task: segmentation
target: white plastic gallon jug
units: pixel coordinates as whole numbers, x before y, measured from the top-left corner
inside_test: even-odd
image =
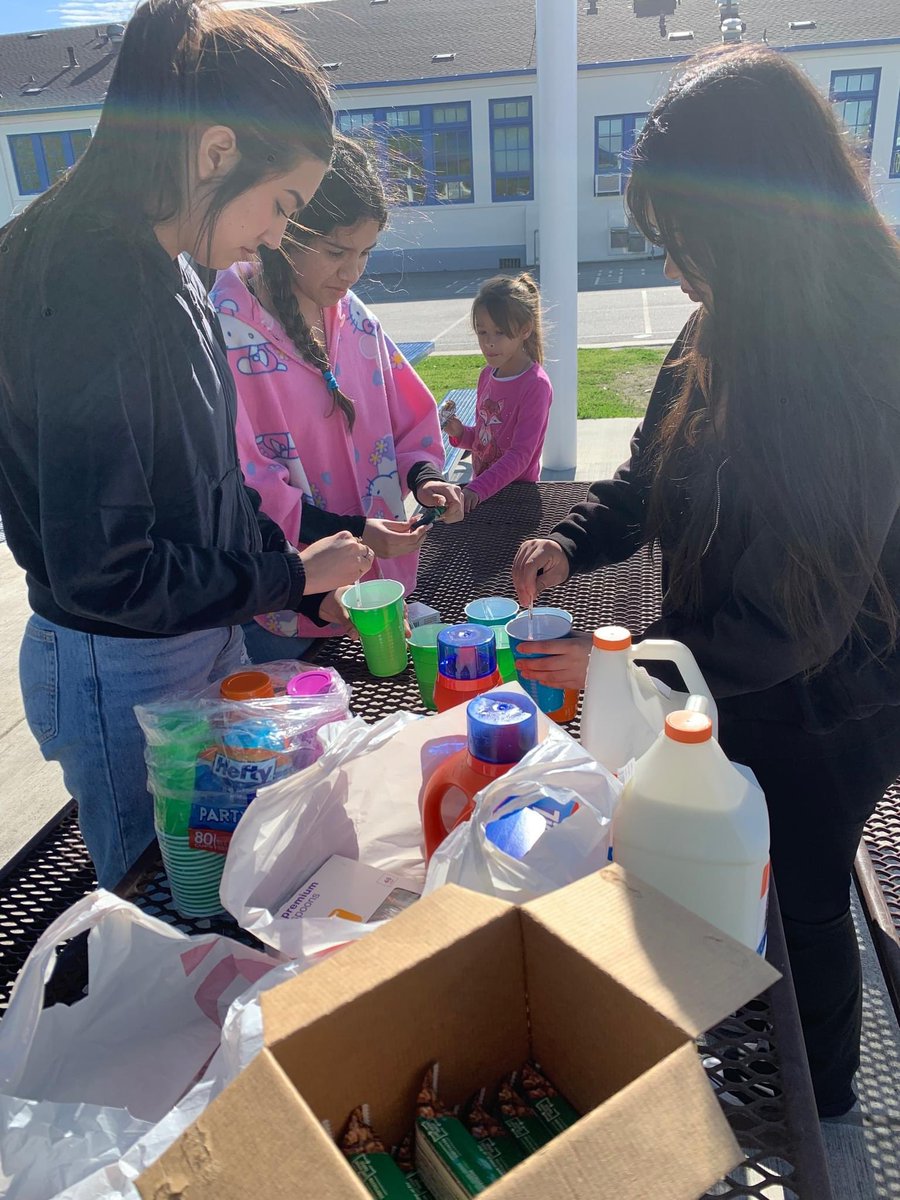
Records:
[[[713,737],[711,719],[703,713],[685,711],[667,715],[664,732],[636,763],[623,791],[612,825],[613,857],[625,869],[749,947],[764,953],[769,873],[769,821],[763,793],[749,769],[734,767]]]
[[[590,754],[611,771],[616,772],[630,760],[644,753],[662,731],[667,713],[689,708],[707,712],[711,719],[715,737],[718,729],[716,706],[693,654],[683,643],[667,639],[649,639],[632,646],[631,633],[623,627],[609,626],[595,629],[586,682],[581,723],[581,741]],[[654,681],[644,668],[636,665],[635,659],[666,661],[676,665],[689,689],[690,695],[673,691]]]

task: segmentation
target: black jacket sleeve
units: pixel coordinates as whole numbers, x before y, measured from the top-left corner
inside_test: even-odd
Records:
[[[299,535],[300,543],[307,545],[346,529],[356,537],[361,537],[366,527],[366,517],[358,515],[341,515],[320,509],[311,504],[303,503]]]
[[[420,461],[412,465],[407,474],[407,486],[417,500],[417,490],[426,483],[432,481],[447,482],[443,474],[430,461]]]
[[[658,425],[681,386],[683,377],[679,365],[695,322],[692,317],[674,343],[659,372],[644,419],[638,426],[631,440],[630,457],[615,473],[612,479],[592,483],[584,503],[575,507],[550,535],[564,550],[573,572],[583,572],[608,564],[625,560],[643,544],[651,480],[650,451]]]

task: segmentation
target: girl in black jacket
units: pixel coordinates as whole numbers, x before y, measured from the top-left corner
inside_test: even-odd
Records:
[[[261,243],[277,249],[289,219],[313,196],[331,159],[333,132],[327,86],[295,36],[258,14],[225,10],[186,0],[147,0],[128,23],[96,135],[78,165],[0,234],[0,301],[4,317],[0,356],[0,511],[11,551],[25,570],[33,615],[27,627],[19,664],[27,717],[46,757],[61,763],[101,885],[114,886],[153,837],[152,809],[134,707],[178,689],[199,688],[237,666],[243,656],[240,623],[261,612],[293,607],[330,620],[341,615],[332,592],[368,569],[372,552],[346,531],[296,554],[244,485],[234,444],[235,392],[217,319],[183,253],[214,269],[248,258]]]
[[[897,599],[900,588],[900,364],[896,328],[900,302],[900,249],[871,202],[862,160],[839,129],[829,106],[787,58],[758,46],[719,50],[693,60],[651,114],[634,150],[627,202],[640,229],[667,252],[666,271],[700,306],[668,356],[628,461],[610,481],[599,483],[548,538],[524,543],[513,572],[522,604],[576,572],[622,560],[642,545],[660,553],[663,573],[663,615],[645,634],[680,639],[692,649],[718,703],[721,744],[732,759],[752,766],[767,796],[772,860],[820,1114],[839,1115],[853,1104],[852,1078],[858,1064],[861,1009],[860,963],[849,905],[850,872],[864,823],[900,768],[900,658]],[[548,657],[530,662],[526,673],[558,686],[583,686],[590,641],[535,643]]]

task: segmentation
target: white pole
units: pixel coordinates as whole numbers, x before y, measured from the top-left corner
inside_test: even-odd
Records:
[[[537,144],[536,175],[539,218],[540,283],[547,324],[545,340],[545,366],[555,392],[543,454],[545,478],[574,478],[577,456],[577,79],[577,0],[536,0],[537,102]]]

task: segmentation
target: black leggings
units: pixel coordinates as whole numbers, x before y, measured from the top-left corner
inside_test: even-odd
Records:
[[[900,707],[890,707],[865,720],[848,721],[833,732],[821,735],[807,733],[798,727],[766,721],[748,721],[722,717],[719,740],[731,760],[751,766],[765,793],[770,816],[772,864],[813,1082],[820,1116],[839,1115],[853,1103],[852,1079],[859,1064],[862,995],[860,958],[849,905],[851,870],[864,825],[884,793],[900,774]]]

